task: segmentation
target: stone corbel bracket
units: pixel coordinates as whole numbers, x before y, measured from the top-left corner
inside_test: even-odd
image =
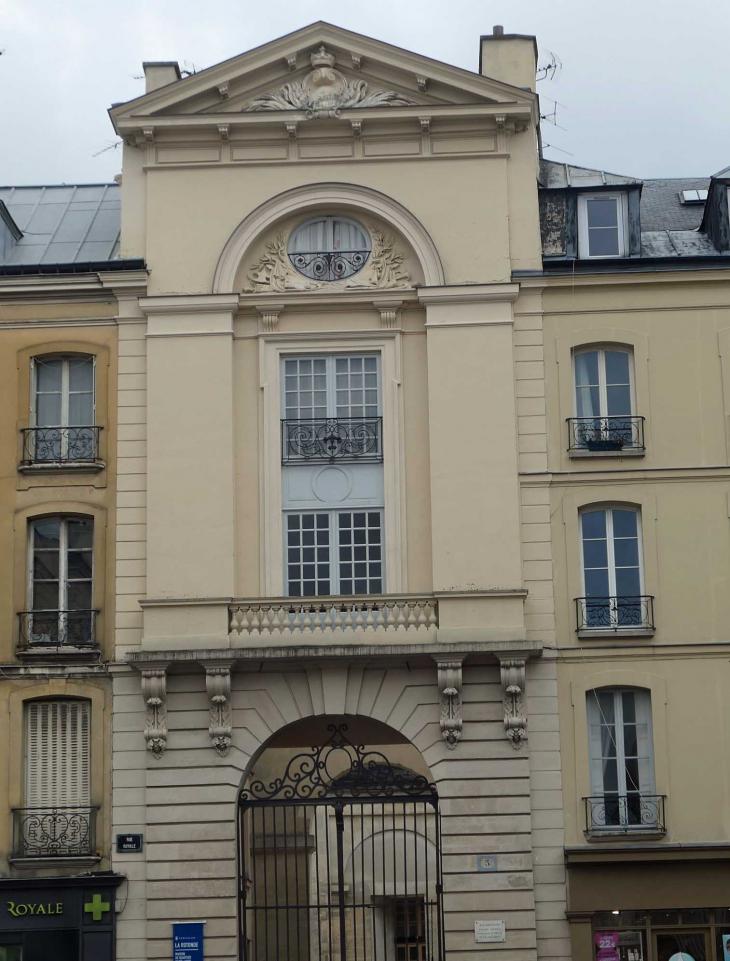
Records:
[[[448,748],[453,750],[461,737],[463,723],[461,695],[462,687],[462,669],[463,657],[445,656],[434,656],[437,665],[438,675],[438,684],[440,695],[440,725],[442,736]]]
[[[167,739],[167,706],[166,665],[153,669],[142,669],[141,674],[142,694],[145,702],[146,714],[146,720],[144,734],[147,750],[151,752],[154,758],[159,760],[166,749]]]
[[[222,757],[226,755],[232,739],[231,690],[231,672],[230,665],[224,665],[210,666],[206,665],[206,690],[210,704],[209,709],[209,732],[214,749]]]
[[[284,309],[285,305],[281,303],[277,304],[256,305],[256,309],[261,319],[262,326],[265,333],[274,333],[278,332],[279,316]]]
[[[513,747],[518,751],[524,744],[527,737],[527,721],[525,713],[525,694],[526,658],[518,656],[507,655],[499,657],[504,713],[504,725],[507,738],[511,741]]]

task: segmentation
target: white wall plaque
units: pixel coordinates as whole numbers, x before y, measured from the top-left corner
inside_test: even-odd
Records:
[[[475,942],[505,942],[505,922],[502,920],[483,920],[475,922]]]

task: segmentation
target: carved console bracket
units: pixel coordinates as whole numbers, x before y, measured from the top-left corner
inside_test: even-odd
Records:
[[[142,669],[141,675],[142,692],[146,709],[146,720],[144,734],[147,748],[156,759],[160,759],[166,747],[167,737],[167,712],[166,665],[153,669]]]
[[[438,684],[440,695],[440,726],[442,735],[449,749],[453,750],[461,736],[463,723],[462,714],[461,692],[462,688],[462,667],[463,657],[445,656],[434,656],[437,665],[438,675]]]
[[[504,713],[504,723],[506,735],[516,750],[520,749],[525,742],[527,735],[526,729],[527,723],[525,712],[525,672],[526,658],[507,654],[499,657]]]
[[[206,690],[210,704],[209,713],[209,732],[213,746],[220,757],[225,756],[231,743],[232,731],[231,700],[231,674],[230,665],[222,666],[206,666]]]
[[[227,82],[217,86],[218,95],[221,101],[226,101],[229,97],[229,85]]]
[[[381,319],[381,326],[386,329],[392,329],[398,326],[399,314],[404,301],[381,301],[376,305],[380,313]]]
[[[280,313],[284,310],[285,304],[277,303],[279,304],[256,305],[256,309],[261,319],[264,332],[269,333],[274,333],[278,331],[278,321]]]

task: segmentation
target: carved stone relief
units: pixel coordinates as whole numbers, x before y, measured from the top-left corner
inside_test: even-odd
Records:
[[[525,693],[525,658],[509,657],[499,657],[504,711],[504,723],[506,735],[516,750],[521,748],[525,742],[527,721],[525,715],[524,697]]]
[[[442,735],[449,749],[453,750],[461,737],[463,721],[462,714],[461,692],[462,688],[462,664],[463,658],[443,657],[435,657],[438,670],[438,684],[441,697],[440,706],[440,726]]]
[[[161,757],[166,747],[167,735],[166,719],[167,715],[166,668],[142,670],[141,675],[142,692],[146,708],[146,721],[144,733],[147,748],[157,760]]]
[[[355,289],[388,289],[407,288],[411,286],[410,273],[402,267],[406,254],[395,249],[396,239],[393,235],[387,235],[379,226],[371,225],[370,229],[373,243],[372,250],[365,266],[355,274],[344,280],[331,282],[311,279],[298,272],[292,265],[287,252],[286,236],[283,231],[278,232],[273,239],[265,243],[265,254],[250,268],[247,278],[249,284],[242,289],[244,293],[318,290],[325,289],[332,292]]]
[[[309,57],[313,70],[300,82],[294,81],[284,84],[278,91],[266,94],[251,101],[244,106],[243,112],[256,112],[274,110],[304,110],[308,118],[338,118],[342,109],[352,107],[395,106],[411,105],[415,102],[391,90],[369,90],[369,84],[363,80],[351,81],[335,68],[335,58],[323,45]]]
[[[220,756],[225,756],[231,743],[232,731],[231,708],[231,675],[229,666],[218,666],[214,667],[206,667],[206,689],[210,703],[209,714],[209,732],[213,746]]]

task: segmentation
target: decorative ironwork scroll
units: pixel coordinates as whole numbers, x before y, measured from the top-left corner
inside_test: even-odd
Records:
[[[40,464],[95,463],[99,458],[99,436],[102,428],[97,426],[80,427],[36,427],[23,429],[23,465]]]
[[[96,809],[89,807],[47,807],[45,808],[23,808],[14,810],[15,834],[14,854],[19,857],[69,857],[88,856],[93,854],[94,836],[93,828]]]
[[[292,265],[298,272],[315,280],[330,282],[346,279],[359,271],[366,263],[370,255],[370,250],[354,250],[350,251],[324,252],[301,252],[289,253],[289,258]]]
[[[51,610],[49,611],[32,611],[19,613],[19,639],[21,647],[64,646],[78,648],[87,648],[96,646],[95,623],[96,610],[83,610],[65,611]]]
[[[582,597],[576,599],[578,630],[618,630],[635,628],[645,630],[654,630],[653,595],[638,596],[600,596]]]
[[[312,463],[332,463],[343,460],[382,461],[382,446],[381,441],[382,417],[363,418],[290,419],[282,421],[282,462],[305,461]]]
[[[346,735],[348,724],[328,725],[329,738],[324,744],[292,757],[282,776],[267,782],[255,779],[241,793],[241,801],[266,800],[280,800],[355,797],[379,797],[436,795],[436,788],[427,778],[400,766],[391,764],[383,754],[377,751],[366,751],[363,745],[354,745]]]
[[[585,798],[586,810],[586,834],[615,833],[628,833],[634,831],[651,831],[662,834],[666,832],[664,812],[664,796],[643,795],[636,792],[625,795],[609,794]]]
[[[644,450],[644,416],[615,416],[613,417],[578,417],[568,419],[569,433],[569,450],[581,450],[610,453],[625,450]]]

